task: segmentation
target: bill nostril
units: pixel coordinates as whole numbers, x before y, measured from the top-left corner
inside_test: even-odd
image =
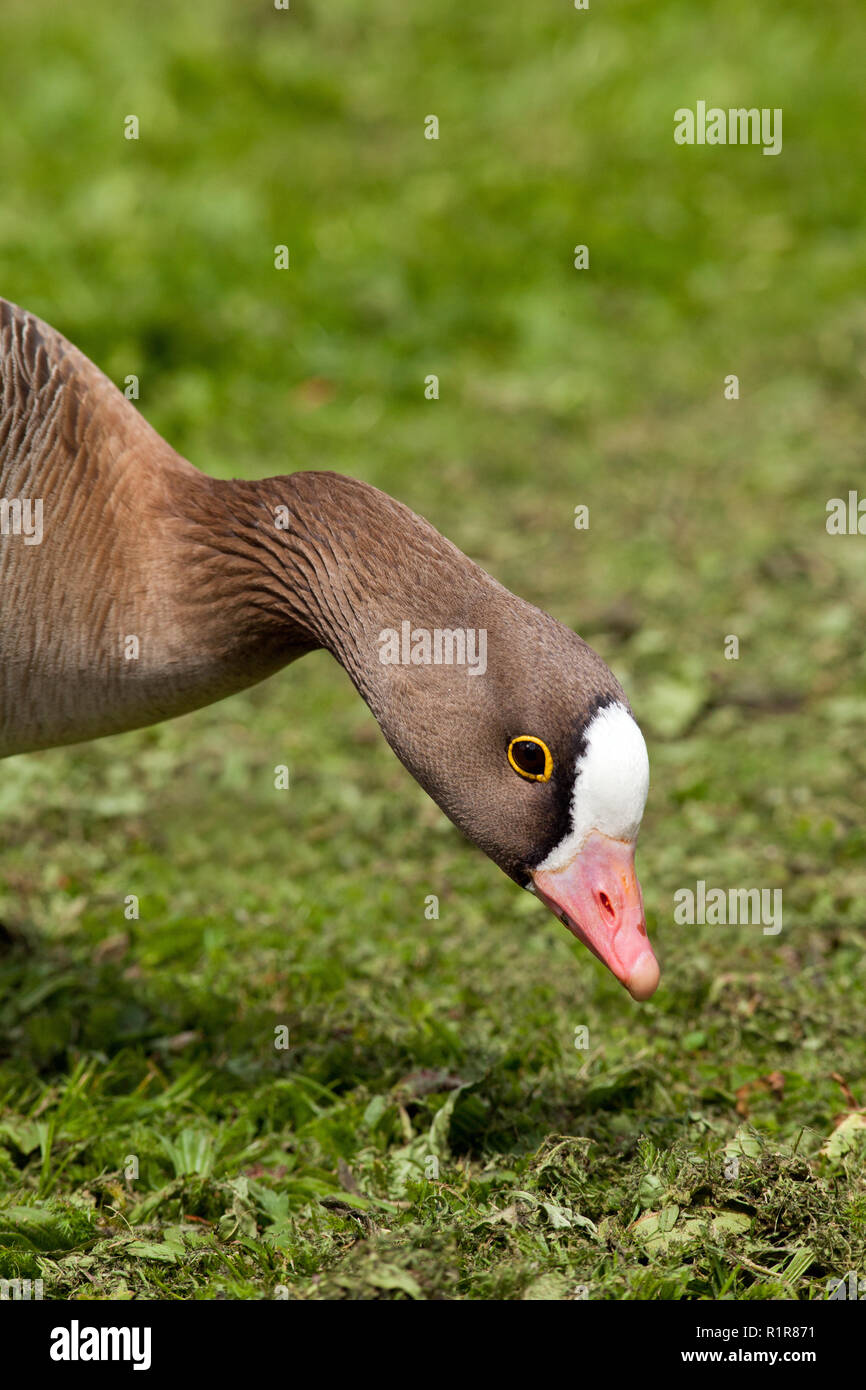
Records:
[[[602,909],[611,919],[615,916],[613,907],[607,894],[602,889],[598,895],[599,901]]]

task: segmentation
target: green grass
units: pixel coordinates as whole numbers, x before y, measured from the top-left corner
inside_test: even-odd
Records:
[[[254,477],[323,465],[364,478],[408,501],[505,583],[576,627],[617,670],[649,738],[653,783],[638,856],[650,924],[664,968],[661,991],[641,1008],[543,911],[459,836],[392,757],[342,671],[318,653],[255,690],[167,726],[2,763],[0,905],[0,1277],[43,1277],[47,1298],[298,1298],[824,1298],[827,1279],[866,1271],[866,1156],[855,1118],[834,1132],[837,1117],[866,1103],[863,788],[866,771],[865,539],[825,534],[825,502],[863,484],[866,309],[862,204],[864,14],[851,0],[820,14],[802,0],[630,3],[575,12],[565,0],[519,6],[320,0],[277,14],[262,0],[121,8],[86,0],[64,11],[14,0],[5,6],[0,80],[15,118],[0,123],[2,293],[58,325],[117,380],[139,374],[142,412],[186,455],[212,474]],[[674,146],[673,110],[697,102],[784,108],[784,153]],[[674,924],[672,895],[695,883],[782,888],[784,931]],[[290,245],[291,270],[273,270],[274,244]],[[574,244],[590,245],[590,270],[572,269]],[[292,790],[274,790],[272,768],[290,765]],[[422,138],[426,114],[439,115],[440,141]],[[128,113],[139,115],[140,141],[121,138]],[[589,531],[572,527],[576,504],[590,505]],[[726,634],[740,636],[740,660],[723,659]],[[440,375],[440,400],[424,401],[427,374]],[[740,401],[722,398],[730,372],[740,376]]]

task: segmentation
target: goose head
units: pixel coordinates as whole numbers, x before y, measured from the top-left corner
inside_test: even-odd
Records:
[[[383,678],[369,701],[393,749],[425,789],[461,830],[519,885],[533,892],[612,972],[636,1000],[647,1000],[658,984],[659,968],[647,935],[641,891],[635,870],[635,846],[649,787],[649,766],[645,742],[620,686],[602,659],[574,632],[479,572],[478,593],[467,589],[459,605],[438,614],[439,626],[466,631],[468,645],[485,652],[483,666],[396,662],[382,666]],[[409,642],[428,629],[411,622]]]

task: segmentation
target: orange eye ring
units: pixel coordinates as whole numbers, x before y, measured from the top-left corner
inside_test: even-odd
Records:
[[[511,740],[507,752],[509,762],[514,770],[524,779],[543,783],[550,779],[553,769],[553,758],[547,745],[539,738],[529,735],[521,735]],[[543,757],[543,770],[534,770],[541,767],[538,756],[539,750]]]

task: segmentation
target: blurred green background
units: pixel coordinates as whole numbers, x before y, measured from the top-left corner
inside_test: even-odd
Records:
[[[343,673],[319,653],[257,689],[168,726],[3,763],[0,997],[0,1170],[9,1211],[0,1211],[0,1275],[41,1271],[55,1297],[271,1297],[280,1283],[295,1297],[634,1297],[822,1297],[827,1278],[863,1267],[865,1198],[857,1103],[866,1101],[864,962],[865,538],[826,535],[826,500],[862,487],[866,335],[863,78],[866,17],[857,3],[660,3],[406,4],[393,0],[179,4],[5,2],[0,49],[1,293],[56,325],[117,381],[140,376],[140,410],[186,457],[211,474],[254,477],[320,467],[357,475],[405,500],[507,585],[577,628],[616,669],[649,739],[653,784],[638,855],[649,921],[663,966],[662,990],[640,1010],[592,958],[458,835],[394,760]],[[783,888],[785,930],[674,926],[673,893],[695,884]],[[673,111],[697,104],[783,108],[784,151],[675,145]],[[293,792],[273,791],[274,763],[290,764]],[[141,896],[141,920],[123,919],[128,893]],[[274,1026],[286,1024],[292,1048],[274,1051]],[[590,268],[574,270],[574,245],[589,245]],[[724,660],[725,635],[740,637],[740,660]],[[590,506],[590,530],[574,530],[576,505]],[[440,400],[423,398],[428,374],[440,376]],[[424,920],[429,893],[441,897],[439,921]],[[290,270],[273,269],[279,243],[290,247]],[[123,139],[126,115],[139,117],[140,139]],[[589,1050],[574,1049],[575,1026],[589,1027]],[[741,399],[722,395],[734,372]]]

